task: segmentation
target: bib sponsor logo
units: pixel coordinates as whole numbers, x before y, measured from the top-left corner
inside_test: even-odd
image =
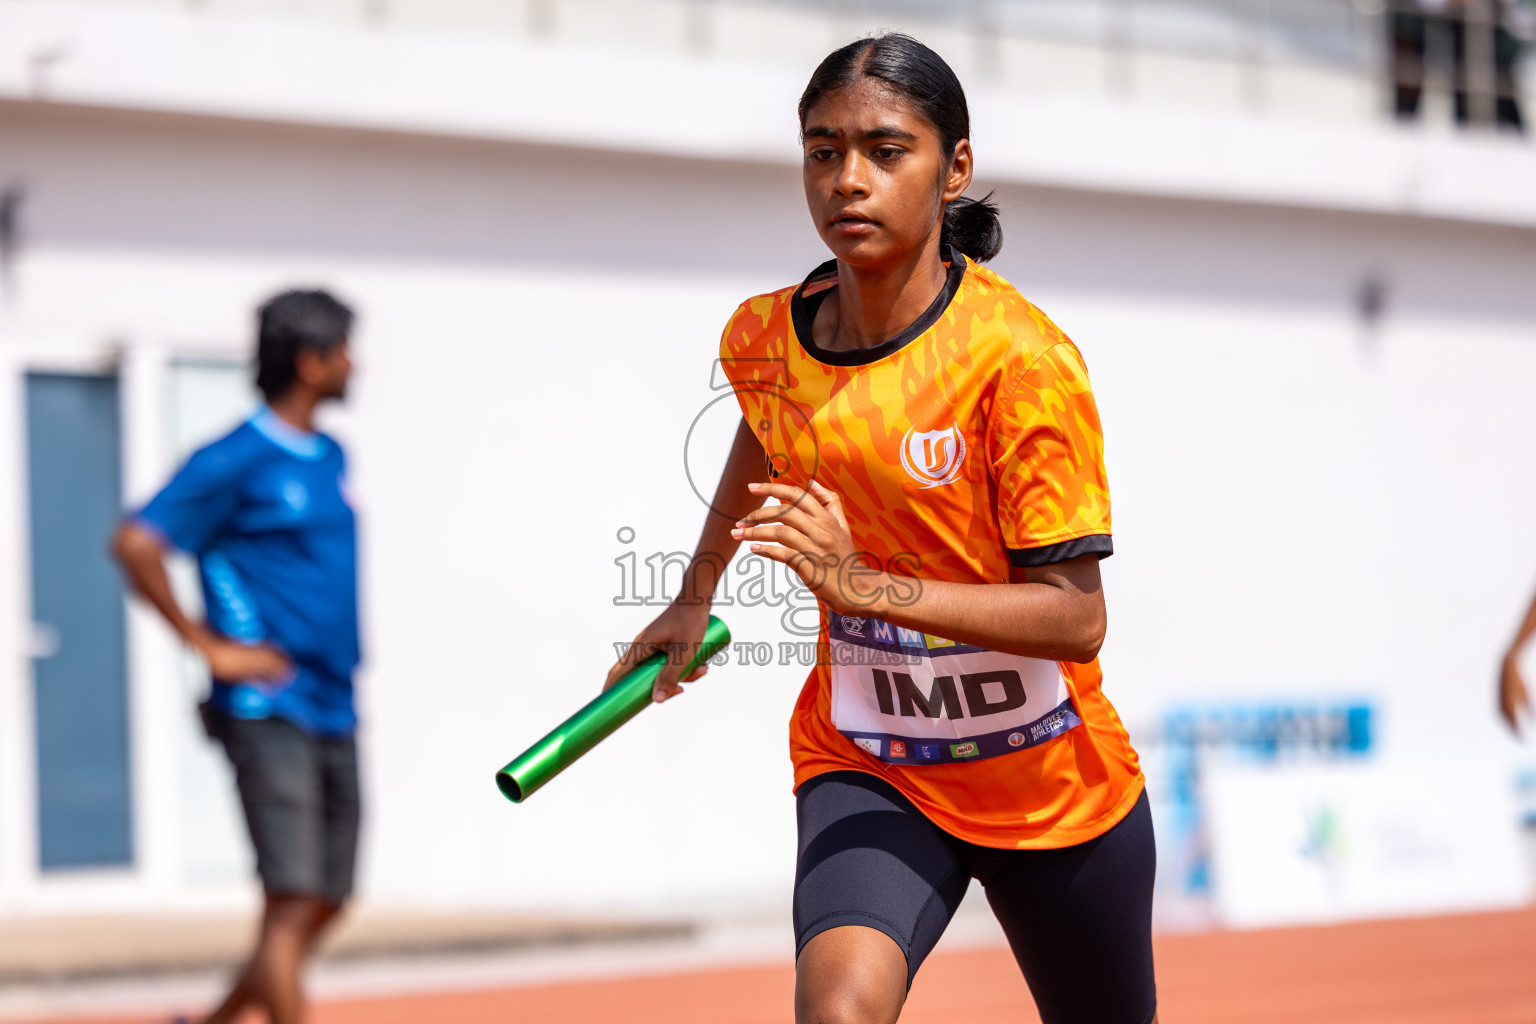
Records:
[[[905,742],[892,739],[890,743],[889,757],[894,758],[905,758],[907,755]]]
[[[963,743],[950,745],[950,750],[951,756],[959,758],[967,758],[977,756],[980,752],[979,745],[973,741],[968,741]]]
[[[866,620],[860,617],[840,615],[842,630],[851,636],[861,638],[865,636],[864,629]]]
[[[958,478],[965,459],[967,448],[964,438],[957,425],[952,424],[948,429],[934,431],[917,431],[915,427],[909,429],[903,439],[899,451],[902,466],[911,477],[925,489],[949,484]]]
[[[1031,738],[1037,741],[1071,726],[1058,711],[1044,718],[1030,726]]]
[[[853,741],[859,747],[877,758],[881,756],[882,741],[878,739],[855,737]]]
[[[1026,738],[1023,733],[1015,732],[1008,736],[1007,741],[1010,746],[1017,747],[1021,746],[1026,742]]]
[[[919,760],[930,761],[938,761],[942,755],[942,746],[935,743],[914,743],[913,748],[916,756]]]
[[[882,620],[874,620],[874,639],[882,643],[922,649],[927,649],[923,640],[924,634],[902,627],[894,627]]]

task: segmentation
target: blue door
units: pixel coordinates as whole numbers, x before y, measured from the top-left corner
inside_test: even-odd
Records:
[[[128,865],[132,859],[128,705],[125,657],[125,606],[123,585],[106,549],[121,507],[118,382],[115,377],[35,373],[27,376],[28,471],[31,542],[39,855],[42,869]]]

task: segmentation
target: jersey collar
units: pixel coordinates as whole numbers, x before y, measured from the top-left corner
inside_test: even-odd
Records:
[[[317,460],[326,453],[327,439],[324,435],[302,430],[290,424],[277,415],[269,406],[263,404],[248,422],[252,427],[277,446],[298,458],[310,461]]]
[[[947,249],[946,261],[949,265],[944,286],[927,309],[907,328],[892,338],[872,347],[848,350],[827,350],[814,343],[811,327],[817,310],[836,282],[837,260],[831,260],[817,267],[794,292],[791,298],[791,315],[795,336],[806,352],[821,363],[838,366],[856,366],[871,363],[888,356],[922,335],[938,321],[955,296],[966,272],[966,257],[951,243]]]

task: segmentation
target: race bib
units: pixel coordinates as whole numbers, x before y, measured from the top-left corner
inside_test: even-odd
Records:
[[[941,764],[990,758],[1047,742],[1081,724],[1058,663],[968,646],[880,621],[833,613],[829,622],[832,718],[836,729],[878,760],[895,764]]]

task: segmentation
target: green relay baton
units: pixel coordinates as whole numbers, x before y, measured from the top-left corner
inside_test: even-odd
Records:
[[[655,679],[666,662],[666,653],[656,652],[501,769],[496,776],[497,786],[510,801],[520,803],[650,704]],[[730,631],[718,617],[710,616],[704,640],[679,674],[681,679],[730,644]]]

